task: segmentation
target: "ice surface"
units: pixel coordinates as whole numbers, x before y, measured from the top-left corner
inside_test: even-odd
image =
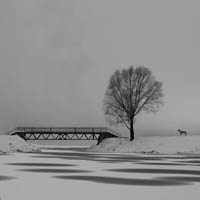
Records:
[[[196,155],[148,155],[132,153],[93,153],[85,152],[83,147],[45,146],[41,152],[29,153],[18,153],[18,152],[0,155],[0,197],[4,200],[11,200],[15,199],[24,200],[53,200],[57,199],[62,200],[70,199],[77,200],[100,200],[104,199],[115,200],[127,199],[142,200],[167,200],[171,199],[182,200],[194,200],[199,199],[200,173],[199,168],[200,156]]]

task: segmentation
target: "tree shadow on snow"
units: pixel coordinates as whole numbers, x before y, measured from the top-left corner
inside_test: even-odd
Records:
[[[170,166],[188,166],[188,164],[181,163],[177,163],[173,162],[175,163],[171,163],[157,162],[139,162],[136,164],[147,165],[155,165]]]
[[[42,168],[39,168],[35,169],[20,169],[16,171],[28,172],[43,173],[90,173],[93,171],[84,170],[68,169],[56,169]]]
[[[179,161],[177,162],[183,163],[196,164],[200,164],[200,160],[186,160],[184,161]]]
[[[160,177],[157,179],[164,180],[176,181],[189,182],[193,182],[191,183],[198,182],[199,184],[200,180],[200,177],[190,176],[171,176],[169,177]]]
[[[187,170],[171,169],[149,169],[129,168],[125,168],[123,169],[114,169],[104,170],[107,171],[115,172],[130,173],[144,173],[161,174],[181,174],[196,175],[200,175],[200,171],[196,170]]]
[[[5,165],[20,166],[29,166],[34,167],[32,166],[41,167],[67,167],[76,166],[78,165],[70,164],[63,164],[49,163],[5,163]]]
[[[15,177],[7,176],[1,176],[0,174],[0,181],[4,181],[16,179]]]
[[[53,178],[71,180],[84,181],[88,181],[96,183],[109,184],[120,185],[145,186],[173,186],[184,185],[188,185],[189,183],[182,181],[169,180],[161,179],[136,179],[124,178],[110,177],[92,176],[53,176]]]

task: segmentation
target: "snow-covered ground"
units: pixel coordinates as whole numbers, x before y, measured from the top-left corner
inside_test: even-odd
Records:
[[[11,152],[0,154],[0,199],[3,200],[36,200],[53,200],[57,199],[62,200],[70,199],[77,200],[100,200],[104,199],[115,200],[127,199],[142,200],[167,200],[171,199],[182,200],[195,200],[199,199],[200,193],[200,153],[198,156],[200,140],[198,136],[174,137],[165,137],[137,138],[134,143],[123,139],[107,139],[98,146],[91,147],[90,150],[97,151],[116,151],[112,153],[92,152],[88,152],[88,148],[81,146],[67,146],[41,145],[42,152],[38,152],[33,145],[27,143],[19,137],[4,136],[0,136],[0,148],[5,152]],[[132,150],[140,152],[145,152],[148,154],[140,153],[130,153]],[[159,152],[160,154],[153,155],[152,153]],[[27,154],[22,151],[30,151]],[[188,153],[193,155],[184,155]]]
[[[100,200],[104,199],[115,200],[127,199],[142,200],[189,200],[195,200],[199,199],[200,193],[200,156],[196,155],[150,155],[131,153],[87,153],[83,147],[51,146],[47,146],[41,152],[29,153],[20,153],[18,152],[0,155],[0,196],[2,200],[64,200],[68,199],[79,200]]]
[[[131,142],[126,139],[122,138],[110,138],[106,139],[103,141],[98,145],[94,145],[90,147],[87,151],[96,152],[130,152],[139,153],[160,154],[200,154],[200,136],[167,136],[163,137],[159,136],[152,136],[150,137],[139,137],[135,139],[135,140]]]
[[[17,152],[30,152],[39,151],[39,147],[36,146],[38,145],[33,145],[28,143],[18,136],[1,135],[0,136],[0,153]]]

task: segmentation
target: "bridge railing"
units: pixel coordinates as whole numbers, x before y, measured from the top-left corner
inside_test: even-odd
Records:
[[[33,132],[36,133],[48,133],[53,132],[55,133],[57,132],[78,133],[76,134],[85,132],[90,133],[101,133],[108,132],[113,134],[117,136],[119,136],[121,135],[117,132],[107,127],[17,127],[16,130],[19,131],[33,133]]]

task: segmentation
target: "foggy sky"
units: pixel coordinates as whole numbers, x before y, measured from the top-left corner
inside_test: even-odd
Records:
[[[2,0],[0,4],[0,22],[1,26],[0,39],[0,129],[4,130],[21,125],[46,125],[69,126],[106,126],[102,107],[103,99],[110,75],[117,69],[127,68],[131,65],[143,65],[150,68],[158,80],[163,81],[164,97],[164,105],[157,114],[141,115],[136,122],[136,134],[162,134],[175,134],[178,128],[185,129],[190,133],[200,133],[199,112],[200,94],[199,90],[200,84],[200,62],[199,55],[200,49],[199,2],[194,0],[189,1],[185,0],[100,0],[16,0],[10,1]]]

